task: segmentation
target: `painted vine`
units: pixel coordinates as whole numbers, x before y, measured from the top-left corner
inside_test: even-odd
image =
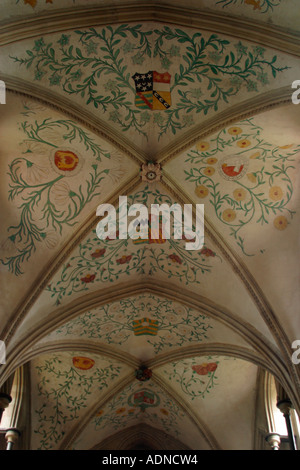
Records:
[[[167,240],[162,244],[152,244],[136,245],[131,239],[99,240],[95,231],[84,242],[79,245],[78,254],[72,257],[63,267],[58,277],[45,288],[55,300],[55,304],[59,305],[65,296],[70,296],[75,293],[87,290],[91,283],[98,283],[113,282],[122,276],[134,273],[139,275],[146,274],[153,276],[157,273],[163,272],[170,278],[176,279],[185,284],[200,283],[201,276],[211,271],[212,265],[209,260],[218,256],[213,251],[206,247],[199,251],[193,252],[186,250],[184,241],[172,239]],[[139,203],[146,205],[167,203],[171,206],[173,202],[168,195],[161,194],[158,190],[152,190],[147,186],[136,194],[128,196],[128,205]],[[149,266],[146,261],[150,261]]]
[[[103,150],[87,133],[71,120],[56,120],[48,118],[43,120],[31,122],[25,121],[21,122],[20,126],[26,136],[23,142],[27,150],[23,152],[24,156],[16,158],[9,164],[8,176],[10,181],[8,195],[9,201],[16,201],[20,203],[20,215],[18,223],[8,228],[9,235],[8,240],[15,248],[13,255],[0,260],[2,264],[8,267],[10,271],[16,275],[22,274],[22,264],[28,261],[37,248],[38,244],[43,242],[50,249],[55,247],[58,242],[58,234],[62,234],[63,226],[74,226],[78,216],[86,205],[95,197],[100,194],[101,183],[110,171],[102,168],[101,163],[103,157],[110,159],[110,154]],[[82,159],[70,150],[61,149],[55,142],[55,129],[62,132],[64,142],[71,144],[82,144],[93,158],[89,175],[85,183],[79,185],[78,190],[71,190],[68,183],[68,177],[80,169]],[[37,163],[35,151],[42,152],[44,156],[56,153],[43,164]],[[25,114],[33,112],[25,106]],[[35,214],[40,211],[38,219]]]
[[[157,297],[149,294],[147,298],[141,296],[134,298],[125,299],[111,305],[105,305],[96,311],[88,312],[69,322],[56,330],[55,335],[62,335],[66,336],[73,335],[105,341],[109,344],[115,344],[122,345],[135,335],[135,331],[134,322],[137,320],[150,319],[150,327],[145,328],[145,340],[153,347],[156,354],[167,348],[176,346],[180,347],[187,342],[200,342],[204,339],[208,339],[208,332],[212,327],[209,323],[209,319],[198,312],[186,307],[182,307],[169,300],[162,300]]]
[[[254,123],[254,117],[240,122],[237,126],[224,129],[208,142],[199,142],[196,149],[189,152],[185,160],[186,164],[190,164],[190,168],[184,170],[186,181],[195,184],[195,194],[204,201],[208,198],[218,220],[230,229],[230,234],[245,255],[254,256],[245,249],[245,229],[251,221],[263,225],[267,224],[271,221],[276,229],[285,230],[296,212],[288,207],[294,191],[290,172],[296,168],[290,163],[295,162],[296,156],[300,149],[300,145],[292,144],[280,146],[275,146],[261,136],[263,129]],[[222,157],[222,151],[225,155],[229,150],[239,162],[240,168],[244,167],[244,173],[239,174],[233,170],[229,173],[230,166],[230,158]],[[220,180],[218,173],[224,178],[230,179],[231,183],[230,188]],[[245,171],[254,161],[257,168],[253,171]]]
[[[242,5],[253,6],[253,10],[257,10],[261,13],[266,13],[273,10],[273,9],[281,4],[281,0],[220,0],[216,2],[216,5],[220,4],[224,8],[230,5],[234,5],[238,4]]]
[[[128,426],[134,422],[145,421],[155,425],[159,425],[167,432],[174,435],[179,436],[178,425],[178,419],[181,419],[185,416],[178,406],[172,400],[165,396],[161,397],[159,391],[149,382],[146,387],[139,387],[131,386],[125,390],[118,396],[114,397],[104,409],[99,410],[93,420],[94,431],[102,429],[109,426],[115,431]],[[129,398],[142,389],[149,390],[150,394],[152,391],[157,398],[157,403],[152,407],[146,407],[142,412],[139,406],[133,406],[129,403]]]
[[[266,50],[260,46],[247,46],[240,42],[233,43],[215,34],[206,37],[199,32],[192,34],[181,29],[165,26],[161,29],[143,30],[141,25],[132,25],[124,24],[117,27],[110,26],[100,29],[77,30],[70,34],[64,34],[54,43],[42,38],[35,40],[34,46],[27,50],[24,57],[10,57],[18,64],[34,71],[34,79],[61,88],[68,96],[78,95],[88,104],[104,113],[109,112],[109,120],[115,123],[125,132],[132,129],[147,138],[147,125],[151,118],[158,131],[158,138],[169,132],[175,134],[180,130],[193,125],[197,114],[218,110],[221,103],[228,103],[231,97],[241,92],[256,92],[288,67],[277,67],[277,55],[270,58],[265,57]],[[140,68],[146,59],[153,57],[161,63],[154,66],[166,70],[175,64],[178,68],[172,79],[171,92],[173,96],[171,108],[161,112],[138,109],[134,104],[136,91],[132,77],[136,68]],[[129,57],[132,64],[130,68],[125,62],[125,58]]]
[[[164,372],[169,381],[172,381],[179,384],[182,392],[188,396],[192,400],[199,397],[203,399],[207,396],[216,385],[218,385],[216,373],[219,363],[213,356],[209,356],[200,359],[206,361],[200,364],[198,364],[196,357],[188,361],[173,362]]]
[[[100,391],[108,387],[108,383],[119,375],[122,367],[117,367],[111,364],[101,368],[94,366],[94,361],[90,360],[93,368],[91,372],[83,371],[71,364],[69,368],[65,368],[62,361],[58,355],[52,358],[44,361],[44,364],[36,367],[38,374],[41,378],[38,384],[38,396],[42,403],[35,411],[38,419],[34,433],[39,435],[39,450],[45,450],[53,448],[63,438],[64,434],[63,426],[68,422],[72,422],[78,419],[80,410],[87,407],[89,398],[93,386],[97,386]]]

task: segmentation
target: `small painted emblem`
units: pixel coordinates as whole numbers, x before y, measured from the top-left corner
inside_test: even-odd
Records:
[[[164,110],[170,108],[171,104],[171,96],[170,85],[171,75],[167,72],[163,73],[159,73],[155,71],[150,71],[144,74],[136,73],[132,76],[135,83],[136,91],[135,105],[140,108],[144,109],[159,110]]]
[[[160,401],[159,397],[153,392],[150,390],[144,389],[137,392],[130,396],[128,400],[128,404],[131,406],[139,407],[140,408],[142,412],[144,412],[146,408],[153,407],[155,407],[159,405]]]
[[[133,327],[134,334],[137,336],[146,335],[150,335],[154,336],[157,335],[158,331],[158,321],[150,319],[146,317],[133,321],[132,327]]]
[[[232,156],[228,156],[221,160],[219,164],[219,172],[224,179],[231,180],[235,180],[239,179],[245,175],[248,165],[247,160],[241,156],[237,155]]]

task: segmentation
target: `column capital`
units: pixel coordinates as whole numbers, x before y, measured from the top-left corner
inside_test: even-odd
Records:
[[[279,450],[280,445],[281,443],[281,439],[279,434],[275,433],[269,433],[265,438],[266,442],[270,445],[273,450]]]
[[[5,437],[7,442],[10,443],[16,444],[21,434],[19,430],[16,428],[9,428],[11,429],[7,429],[6,432]]]
[[[8,407],[12,400],[12,397],[9,395],[5,393],[0,393],[0,409],[4,409]]]
[[[285,415],[290,415],[290,410],[293,408],[292,405],[291,401],[289,399],[286,399],[278,401],[276,406],[278,407],[281,412]]]

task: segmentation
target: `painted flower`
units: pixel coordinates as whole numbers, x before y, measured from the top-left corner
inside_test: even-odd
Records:
[[[222,54],[221,54],[216,51],[212,51],[208,53],[209,58],[214,62],[217,63],[221,60],[222,56]]]
[[[84,73],[80,70],[82,69],[78,69],[77,71],[71,74],[70,75],[72,81],[79,81],[81,78],[83,74]]]
[[[36,70],[34,79],[40,81],[45,74],[46,73],[39,70]]]
[[[250,156],[249,159],[256,159],[261,156],[260,152],[256,152]]]
[[[236,214],[234,210],[230,209],[226,209],[222,214],[222,216],[223,220],[227,222],[231,222],[231,221],[235,220],[236,216]]]
[[[93,282],[96,276],[96,274],[87,274],[85,277],[81,278],[81,281],[85,283],[88,283]]]
[[[131,60],[134,65],[142,65],[145,59],[141,53],[138,53],[134,55]]]
[[[159,126],[163,124],[164,120],[164,118],[161,112],[159,112],[155,114],[153,118],[153,122],[158,125],[159,125]]]
[[[62,76],[59,75],[55,73],[55,74],[52,75],[49,79],[50,85],[59,85],[62,79]]]
[[[233,191],[233,195],[235,199],[235,200],[239,201],[243,201],[246,197],[246,191],[242,188],[238,188],[240,189],[236,189]]]
[[[68,35],[62,34],[61,38],[57,41],[61,46],[64,46],[69,44],[69,41],[70,35]]]
[[[215,257],[215,253],[212,250],[205,247],[201,249],[200,254],[205,256],[208,257]]]
[[[169,50],[169,55],[172,57],[179,57],[180,55],[180,47],[178,46],[172,45]]]
[[[91,257],[95,259],[100,257],[104,256],[105,252],[106,252],[106,248],[101,248],[103,249],[96,249],[91,255]]]
[[[26,161],[26,171],[25,178],[28,183],[34,185],[41,182],[48,174],[48,169],[40,166],[27,160]]]
[[[57,150],[55,153],[54,158],[54,163],[57,168],[62,171],[66,172],[70,172],[74,170],[77,166],[79,162],[79,160],[78,156],[74,153],[70,151],[61,150]]]
[[[92,368],[94,366],[95,362],[94,360],[86,357],[76,356],[78,357],[73,357],[72,362],[73,360],[73,365],[77,368],[83,370],[88,370]]]
[[[237,146],[241,148],[245,148],[249,146],[250,144],[251,146],[251,142],[250,141],[246,139],[242,139],[242,140],[237,141]]]
[[[118,86],[115,80],[112,80],[110,78],[106,84],[104,84],[104,87],[105,91],[109,92],[110,91],[116,91],[118,90]]]
[[[206,167],[203,171],[203,173],[207,176],[211,176],[215,173],[215,169],[212,167]]]
[[[253,173],[248,173],[247,175],[247,179],[248,178],[250,182],[255,183],[257,182],[257,179],[255,174]]]
[[[109,120],[113,122],[118,122],[120,117],[119,118],[119,113],[116,109],[115,111],[112,111],[109,115]]]
[[[264,56],[265,49],[263,47],[259,46],[254,46],[253,49],[254,54],[256,54],[262,57]]]
[[[37,3],[37,0],[24,0],[24,4],[26,5],[27,4],[31,5],[33,9],[36,5]]]
[[[208,157],[207,162],[209,165],[215,165],[213,164],[217,163],[218,159],[216,158],[209,158]]]
[[[264,73],[262,72],[257,74],[257,80],[258,80],[264,85],[269,84],[269,81],[267,73]]]
[[[128,412],[129,415],[131,415],[135,413],[135,409],[129,409]]]
[[[68,204],[68,200],[71,194],[72,195],[73,194],[70,189],[69,185],[65,182],[64,181],[60,181],[56,183],[52,186],[51,193],[53,195],[53,199],[56,205],[60,206],[64,206]]]
[[[92,41],[89,41],[89,43],[87,43],[85,47],[87,55],[96,54],[97,52],[97,44]]]
[[[169,414],[169,412],[167,410],[163,408],[164,409],[160,409],[160,411],[163,415],[168,416]]]
[[[288,149],[292,147],[293,147],[294,144],[290,144],[288,145],[280,146],[277,148],[284,149]]]
[[[282,199],[283,197],[283,193],[282,189],[278,186],[272,186],[269,191],[269,195],[270,199],[275,200],[273,201],[278,201]]]
[[[288,225],[288,221],[287,221],[286,217],[282,216],[279,216],[275,218],[273,223],[275,228],[281,231],[285,229],[286,229],[287,225]]]
[[[124,407],[122,407],[116,410],[116,414],[121,414],[125,412],[126,410],[126,408]]]
[[[112,304],[109,308],[109,312],[112,313],[119,311],[120,308],[119,303],[115,302],[117,303]]]
[[[123,265],[121,264],[129,263],[132,258],[132,255],[127,255],[129,256],[123,255],[122,257],[116,260],[117,263]]]
[[[232,76],[234,77],[230,77],[230,81],[231,85],[232,85],[237,88],[239,89],[241,86],[243,82],[242,78],[238,76]]]
[[[142,123],[146,123],[150,121],[151,117],[151,115],[146,111],[145,111],[141,113],[140,118],[140,119]]]
[[[209,193],[209,191],[205,186],[201,185],[195,188],[195,194],[200,198],[205,198]]]
[[[125,55],[126,54],[131,52],[135,49],[135,45],[127,40],[126,41],[122,48]]]
[[[238,53],[242,55],[247,54],[247,52],[248,48],[241,43],[241,42],[240,40],[238,44],[235,44],[235,47]]]
[[[231,135],[238,135],[242,133],[242,129],[239,127],[233,127],[229,128],[227,132]]]
[[[23,155],[24,154],[36,153],[40,156],[48,155],[48,150],[45,146],[40,144],[40,143],[33,141],[25,140],[20,144]],[[43,111],[43,109],[36,109],[39,111]]]
[[[249,80],[247,84],[247,91],[251,92],[252,91],[258,91],[257,89],[257,85],[253,80]]]
[[[174,254],[170,254],[172,255],[169,255],[169,257],[172,261],[172,262],[180,264],[182,264],[182,260],[181,259],[178,255]]]
[[[183,122],[184,126],[190,126],[194,124],[194,120],[192,115],[187,115],[183,116]]]
[[[41,48],[45,46],[45,44],[43,38],[42,38],[38,40],[35,40],[35,47],[33,49],[36,51],[40,51]]]
[[[199,100],[200,97],[203,96],[203,92],[202,92],[201,88],[197,88],[193,90],[192,89],[191,93],[190,93],[192,97],[198,100]]]
[[[169,68],[171,64],[172,66],[172,63],[167,56],[164,56],[161,60],[161,64],[162,68],[166,69],[167,71]]]
[[[203,363],[201,364],[192,366],[192,370],[198,374],[199,375],[206,375],[210,372],[214,372],[217,368],[218,367],[217,363]]]
[[[98,417],[102,416],[104,412],[104,410],[99,410],[96,414],[95,416]]]
[[[48,249],[53,249],[57,246],[58,242],[58,237],[55,231],[53,230],[52,230],[47,233],[43,234],[42,235],[44,239],[43,241]]]
[[[197,150],[201,151],[205,151],[209,149],[210,148],[210,144],[207,142],[201,141],[196,144],[196,146]]]

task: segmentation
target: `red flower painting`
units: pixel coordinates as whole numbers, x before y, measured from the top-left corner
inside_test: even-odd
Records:
[[[200,255],[201,254],[207,257],[215,257],[215,253],[210,249],[206,248],[204,248],[200,251]]]
[[[85,277],[81,278],[81,281],[85,283],[88,283],[93,282],[96,276],[96,274],[87,274]]]
[[[217,363],[203,363],[201,364],[192,366],[192,370],[198,374],[199,375],[206,375],[210,372],[214,372],[217,368]]]
[[[102,249],[96,249],[95,252],[94,252],[90,255],[94,258],[98,258],[104,256],[104,255],[106,251],[106,249],[104,248]]]
[[[170,254],[172,255],[169,255],[169,258],[175,263],[182,264],[182,260],[181,259],[178,255],[174,254]]]
[[[132,255],[127,255],[129,256],[123,255],[123,256],[115,261],[119,264],[124,264],[129,263],[132,258]]]

